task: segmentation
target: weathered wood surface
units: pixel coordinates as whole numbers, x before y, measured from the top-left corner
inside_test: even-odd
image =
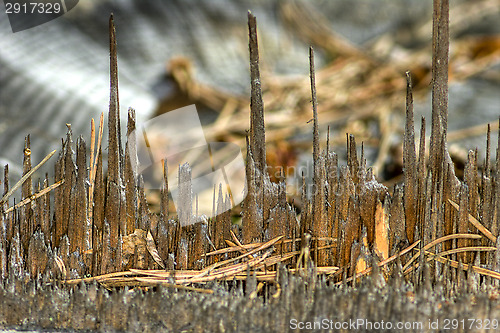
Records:
[[[177,291],[165,287],[145,292],[138,290],[122,290],[110,292],[94,284],[78,286],[71,290],[52,286],[37,286],[38,292],[33,294],[34,283],[15,288],[0,286],[0,327],[6,327],[38,330],[43,329],[100,331],[155,332],[159,331],[180,332],[297,332],[292,328],[300,322],[320,323],[332,326],[332,332],[374,332],[367,324],[377,325],[385,322],[385,329],[376,330],[382,332],[395,332],[395,328],[387,329],[389,323],[394,326],[401,321],[408,325],[404,332],[434,332],[439,331],[429,324],[439,321],[439,328],[443,328],[447,319],[451,330],[451,320],[470,322],[468,318],[482,320],[483,325],[486,319],[497,320],[500,316],[500,304],[497,291],[488,288],[472,291],[466,281],[449,283],[440,278],[435,289],[430,288],[430,283],[423,283],[418,289],[405,282],[400,273],[396,273],[389,284],[380,286],[367,280],[356,288],[346,287],[338,288],[319,281],[308,281],[307,287],[302,278],[288,276],[284,271],[279,281],[281,290],[269,289],[267,300],[251,297],[252,290],[244,290],[241,285],[224,285],[233,287],[231,292],[214,283],[217,293],[209,295],[186,291]],[[481,329],[470,328],[452,330],[458,332],[482,332]],[[428,278],[423,270],[418,279],[425,282]],[[362,320],[359,326],[351,326],[358,320]],[[496,331],[490,323],[490,331]],[[326,331],[317,329],[312,331]]]

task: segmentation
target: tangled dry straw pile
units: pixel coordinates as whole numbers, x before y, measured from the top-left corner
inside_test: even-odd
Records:
[[[241,225],[231,223],[230,198],[219,194],[214,200],[217,216],[198,223],[183,225],[175,218],[171,218],[166,171],[159,214],[150,213],[142,181],[131,167],[128,143],[121,143],[115,29],[110,18],[111,88],[108,127],[109,134],[107,173],[103,169],[102,138],[104,127],[102,117],[97,131],[93,122],[89,157],[85,140],[78,138],[74,155],[71,127],[56,161],[53,182],[48,177],[33,187],[32,173],[54,153],[32,168],[29,136],[24,147],[24,177],[10,189],[7,167],[4,180],[4,195],[0,202],[0,260],[1,292],[13,307],[1,306],[1,325],[22,325],[24,320],[10,310],[30,306],[12,298],[12,292],[41,294],[34,302],[43,308],[43,292],[65,294],[72,284],[81,286],[68,295],[73,308],[100,319],[89,322],[59,317],[57,325],[37,319],[33,325],[59,327],[133,329],[117,319],[118,313],[106,317],[94,309],[108,307],[101,286],[111,290],[111,306],[126,307],[135,302],[145,302],[138,293],[151,287],[163,289],[156,297],[163,298],[173,290],[202,294],[224,293],[218,288],[246,288],[246,302],[261,296],[276,307],[271,311],[260,302],[253,313],[265,312],[286,327],[286,321],[278,316],[283,311],[297,316],[320,309],[305,301],[311,297],[328,308],[327,299],[314,293],[316,289],[330,296],[333,305],[343,301],[335,295],[335,285],[356,287],[345,293],[360,296],[365,288],[363,276],[371,276],[370,290],[383,300],[377,290],[397,284],[398,295],[391,295],[390,302],[400,301],[410,307],[416,290],[428,293],[438,287],[442,296],[451,299],[459,295],[482,292],[470,304],[477,303],[498,317],[498,288],[500,277],[500,244],[498,236],[500,222],[500,149],[496,153],[496,165],[490,165],[491,130],[487,132],[487,156],[483,173],[479,175],[477,152],[469,151],[462,181],[458,179],[447,146],[449,24],[447,1],[435,1],[432,65],[432,129],[429,151],[426,155],[425,126],[422,122],[418,156],[416,147],[413,114],[412,79],[406,74],[406,123],[403,146],[404,183],[392,191],[377,181],[353,135],[347,135],[347,165],[339,165],[338,157],[328,144],[321,150],[317,103],[318,95],[312,47],[310,51],[310,91],[312,103],[313,158],[314,162],[313,187],[304,182],[300,196],[300,215],[287,200],[285,181],[272,182],[266,171],[266,136],[255,16],[248,14],[252,95],[246,159],[247,195],[243,204]],[[22,199],[9,208],[8,199],[19,186],[22,190]],[[135,129],[134,110],[129,109],[127,134]],[[216,324],[217,315],[205,308],[208,323]],[[458,316],[464,313],[452,305],[445,313]],[[349,315],[361,315],[364,304],[347,302],[360,311]],[[75,305],[80,294],[86,300],[80,305]],[[192,207],[194,198],[187,194],[188,206]],[[223,304],[232,302],[223,295],[212,296],[224,299]],[[121,287],[133,288],[132,295],[126,292]],[[62,305],[69,300],[61,295]],[[433,311],[425,318],[435,318]],[[378,306],[371,301],[365,306]],[[438,302],[428,306],[443,306]],[[383,316],[380,309],[373,312]],[[412,319],[406,312],[402,317]]]

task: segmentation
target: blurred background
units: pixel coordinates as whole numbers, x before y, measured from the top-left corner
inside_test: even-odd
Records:
[[[107,113],[109,96],[109,45],[108,22],[110,14],[114,13],[117,35],[121,119],[124,127],[128,107],[135,108],[139,122],[186,105],[196,104],[208,141],[228,141],[236,143],[245,151],[245,134],[249,126],[249,105],[250,87],[248,55],[247,10],[257,17],[266,126],[268,161],[277,180],[283,169],[294,191],[294,178],[305,170],[306,176],[312,176],[311,162],[312,140],[308,47],[312,45],[315,50],[321,145],[326,147],[327,133],[332,149],[344,158],[346,133],[354,134],[358,143],[364,142],[365,155],[380,181],[390,185],[400,181],[405,105],[405,71],[411,70],[414,87],[416,140],[419,132],[421,115],[427,118],[427,136],[430,135],[430,99],[432,12],[432,0],[338,0],[334,1],[250,0],[239,1],[221,0],[208,1],[182,0],[81,0],[75,8],[63,16],[40,26],[13,34],[4,10],[0,10],[0,169],[8,163],[11,176],[19,177],[22,172],[24,137],[30,133],[33,165],[54,149],[58,149],[70,123],[75,138],[80,135],[89,140],[91,118],[98,120],[101,113]],[[486,124],[492,123],[492,130],[497,131],[500,111],[500,4],[498,0],[456,1],[450,3],[450,84],[449,149],[457,163],[466,158],[467,149],[479,148],[480,161],[485,156]]]

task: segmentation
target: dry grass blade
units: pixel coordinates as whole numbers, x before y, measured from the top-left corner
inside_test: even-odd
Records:
[[[243,246],[236,244],[229,240],[225,240],[226,244],[230,247],[225,249],[229,249],[233,250],[231,252],[235,251],[239,251],[242,254],[246,254],[247,252]],[[251,258],[251,256],[248,257]]]
[[[204,269],[203,271],[210,271],[216,268],[224,265],[241,259],[247,256],[252,255],[273,245],[283,238],[283,236],[279,236],[263,244],[247,253],[246,253],[235,258],[229,259],[228,260],[216,263]]]
[[[472,265],[472,267],[473,271],[479,274],[491,277],[496,279],[500,279],[500,273],[495,271],[494,271],[484,268]],[[434,259],[444,264],[448,264],[449,263],[452,267],[456,268],[460,268],[459,262],[449,259],[438,256]],[[467,271],[469,270],[469,264],[462,264],[462,270]],[[430,254],[435,255],[431,253],[429,253],[431,252],[426,252],[426,254]]]
[[[261,264],[256,266],[255,269],[261,269],[259,268],[269,267],[274,265],[280,262],[283,262],[297,255],[296,253],[288,253],[284,255],[277,255],[270,257],[269,257]]]
[[[233,252],[240,252],[243,250],[248,250],[253,249],[262,245],[263,243],[260,242],[256,243],[247,244],[243,244],[240,246],[234,243],[229,240],[225,240],[225,242],[231,247],[224,248],[207,253],[202,255],[205,256],[211,256],[219,254],[223,254]]]
[[[255,264],[255,261],[263,258],[252,258],[250,262],[241,263],[214,270],[211,272],[211,276],[217,275],[222,279],[230,280],[233,278],[240,280],[245,280],[248,275],[239,269],[242,267],[252,267],[255,271],[256,276],[259,281],[263,280],[272,281],[276,276],[276,271],[272,271],[260,272],[257,270],[272,266],[280,262],[283,262],[299,254],[301,251],[295,251],[280,255],[276,255],[264,258],[262,262]],[[134,274],[142,276],[148,276],[155,279],[178,278],[186,279],[193,278],[198,278],[202,276],[202,271],[184,270],[178,270],[171,272],[160,270],[148,270],[130,269],[129,274]],[[330,274],[335,272],[340,268],[333,266],[329,267],[317,267],[317,274]],[[336,245],[330,245],[317,248],[320,250],[332,247]],[[293,273],[295,270],[291,270]]]
[[[478,239],[482,238],[482,236],[474,234],[451,234],[453,235],[449,235],[441,237],[435,240],[424,246],[423,251],[425,251],[440,243],[444,242],[448,240],[459,238],[466,239]],[[419,257],[420,253],[420,252],[415,255],[407,262],[403,268],[403,271],[407,271],[405,270]]]
[[[134,277],[112,277],[114,278],[109,278],[100,282],[100,284],[109,290],[112,290],[112,288],[129,287],[138,287],[142,286],[140,282],[136,281]]]
[[[236,244],[230,245],[234,247],[234,246],[239,247],[240,250],[239,250],[242,254],[246,254],[248,251],[243,248],[243,246],[236,236],[232,230],[230,230],[231,235]],[[252,256],[250,255],[247,256],[249,257],[247,258],[252,259]],[[226,240],[227,243],[231,243],[231,242]]]
[[[249,261],[236,264],[217,269],[213,267],[210,269],[206,269],[199,271],[178,271],[170,272],[155,270],[144,270],[130,269],[129,274],[145,275],[155,279],[162,279],[171,278],[175,279],[176,283],[194,283],[205,282],[217,279],[224,279],[228,277],[233,276],[244,271],[249,267],[251,268],[257,266],[265,261],[265,265],[269,266],[288,259],[296,254],[292,254],[283,257],[279,256],[268,257],[272,250],[268,250],[265,254],[257,258],[253,258]],[[239,257],[240,259],[245,256],[251,255],[250,251],[249,254],[245,254]],[[235,260],[228,260],[224,262],[226,264]]]
[[[255,248],[261,246],[263,243],[260,242],[256,243],[238,245],[228,240],[224,240],[229,246],[229,247],[216,250],[202,255],[205,256],[210,256],[219,254],[223,254],[233,252],[238,252],[242,250],[242,249],[247,250]],[[337,242],[337,239],[333,237],[312,237],[313,242],[314,240],[324,241]],[[294,242],[299,242],[301,241],[300,237],[295,239],[290,239],[284,240],[280,243],[286,244]],[[333,246],[328,246],[326,247],[319,247],[318,250],[331,247]]]
[[[442,242],[453,239],[458,238],[478,239],[480,239],[482,236],[475,234],[451,234],[453,235],[449,235],[441,237],[435,240],[424,246],[423,250],[427,250],[436,245]]]
[[[23,200],[14,206],[11,207],[6,210],[5,209],[5,213],[9,213],[9,212],[19,208],[46,194],[64,183],[64,179],[46,188],[31,196],[30,197]]]
[[[438,257],[441,257],[452,254],[464,252],[489,251],[494,251],[498,250],[494,247],[485,247],[477,246],[475,247],[472,246],[468,247],[464,247],[453,249],[435,254],[431,252],[425,250],[425,254],[430,256],[427,259],[427,261],[437,260]],[[406,275],[416,268],[418,267],[418,262],[415,266],[408,268],[407,269],[408,265],[406,265],[403,269],[404,275]],[[419,255],[415,256],[418,257]],[[414,258],[411,259],[414,260]]]
[[[247,262],[241,263],[226,267],[213,271],[206,271],[201,274],[194,276],[190,278],[182,279],[175,280],[176,283],[201,283],[231,277],[237,274],[245,271],[249,268],[251,268],[259,264],[265,260],[270,253],[269,251],[259,258],[256,258]]]
[[[466,247],[453,249],[435,254],[434,256],[443,256],[457,253],[462,252],[466,252],[471,251],[469,252],[482,251],[496,251],[497,249],[498,248],[494,247],[474,246],[469,246],[471,247]],[[430,251],[429,254],[431,254]]]
[[[96,281],[94,282],[100,282],[98,283],[109,281],[114,278],[120,277],[124,277],[128,275],[133,275],[134,273],[130,271],[125,271],[123,272],[117,272],[100,275],[97,276],[80,279],[65,280],[63,283],[69,285],[74,285],[82,283],[80,282],[89,283]]]
[[[55,154],[56,150],[54,150],[46,156],[40,163],[33,168],[27,173],[12,187],[10,191],[5,194],[0,200],[0,204],[1,204],[5,203],[8,198],[21,186],[22,186],[25,181],[35,172],[46,162]]]
[[[189,277],[199,273],[199,271],[195,270],[176,270],[172,271],[158,270],[136,269],[130,269],[128,274],[133,273],[131,274],[142,275],[151,276],[162,277],[167,278],[165,277],[180,276]]]
[[[496,244],[497,238],[485,227],[475,218],[470,214],[468,214],[468,218],[469,222],[494,243]],[[452,201],[453,200],[448,199],[448,200],[453,207],[458,211],[459,211],[459,205]]]

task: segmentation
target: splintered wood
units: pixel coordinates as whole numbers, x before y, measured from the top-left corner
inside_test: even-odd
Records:
[[[222,187],[214,187],[213,209],[215,217],[197,216],[198,198],[193,196],[191,167],[186,163],[179,168],[179,204],[175,215],[169,198],[168,169],[166,161],[162,161],[163,183],[160,192],[159,214],[150,213],[143,181],[133,168],[136,157],[129,150],[137,144],[130,134],[136,129],[134,109],[129,109],[127,133],[129,138],[122,149],[119,107],[116,38],[113,17],[110,18],[110,97],[108,123],[109,134],[107,172],[104,172],[102,137],[104,125],[101,117],[96,144],[96,129],[93,119],[89,159],[85,141],[81,136],[76,142],[76,157],[73,148],[73,135],[70,125],[54,168],[54,181],[51,185],[48,177],[33,186],[32,173],[50,158],[54,152],[33,169],[30,154],[30,138],[26,138],[22,179],[9,190],[8,166],[4,170],[4,194],[0,202],[0,275],[2,280],[23,277],[26,271],[33,279],[43,274],[71,285],[84,281],[96,281],[107,287],[164,285],[173,288],[204,291],[187,285],[196,285],[215,280],[245,280],[254,275],[257,281],[276,282],[280,266],[303,276],[320,274],[337,283],[353,282],[367,274],[387,278],[394,272],[412,281],[417,271],[424,270],[436,279],[463,276],[499,280],[500,170],[500,147],[496,152],[496,164],[489,165],[491,128],[487,131],[487,158],[483,175],[479,176],[477,151],[469,151],[462,181],[458,178],[447,148],[449,8],[448,0],[434,0],[432,65],[432,127],[429,156],[426,160],[425,118],[421,120],[420,140],[417,154],[413,108],[413,86],[410,73],[406,71],[406,124],[403,143],[403,182],[390,189],[377,181],[373,169],[367,166],[363,142],[359,147],[354,135],[347,132],[347,165],[339,165],[338,155],[332,150],[329,132],[326,147],[321,150],[321,130],[318,114],[318,101],[330,103],[320,85],[329,79],[328,71],[316,72],[313,51],[310,47],[310,85],[308,118],[312,120],[312,140],[313,172],[311,185],[302,174],[302,187],[294,205],[288,202],[286,175],[282,172],[274,183],[267,172],[263,90],[260,73],[256,18],[248,12],[250,74],[251,84],[250,125],[246,140],[246,197],[241,208],[242,224],[233,223],[231,196],[224,194]],[[19,187],[22,199],[9,208],[9,198]],[[302,33],[309,35],[324,27],[318,22]],[[354,66],[369,66],[370,58],[362,57]],[[349,56],[360,56],[360,51],[351,48],[346,50]],[[289,7],[286,13],[291,21],[298,13]],[[400,74],[391,89],[399,87]]]

